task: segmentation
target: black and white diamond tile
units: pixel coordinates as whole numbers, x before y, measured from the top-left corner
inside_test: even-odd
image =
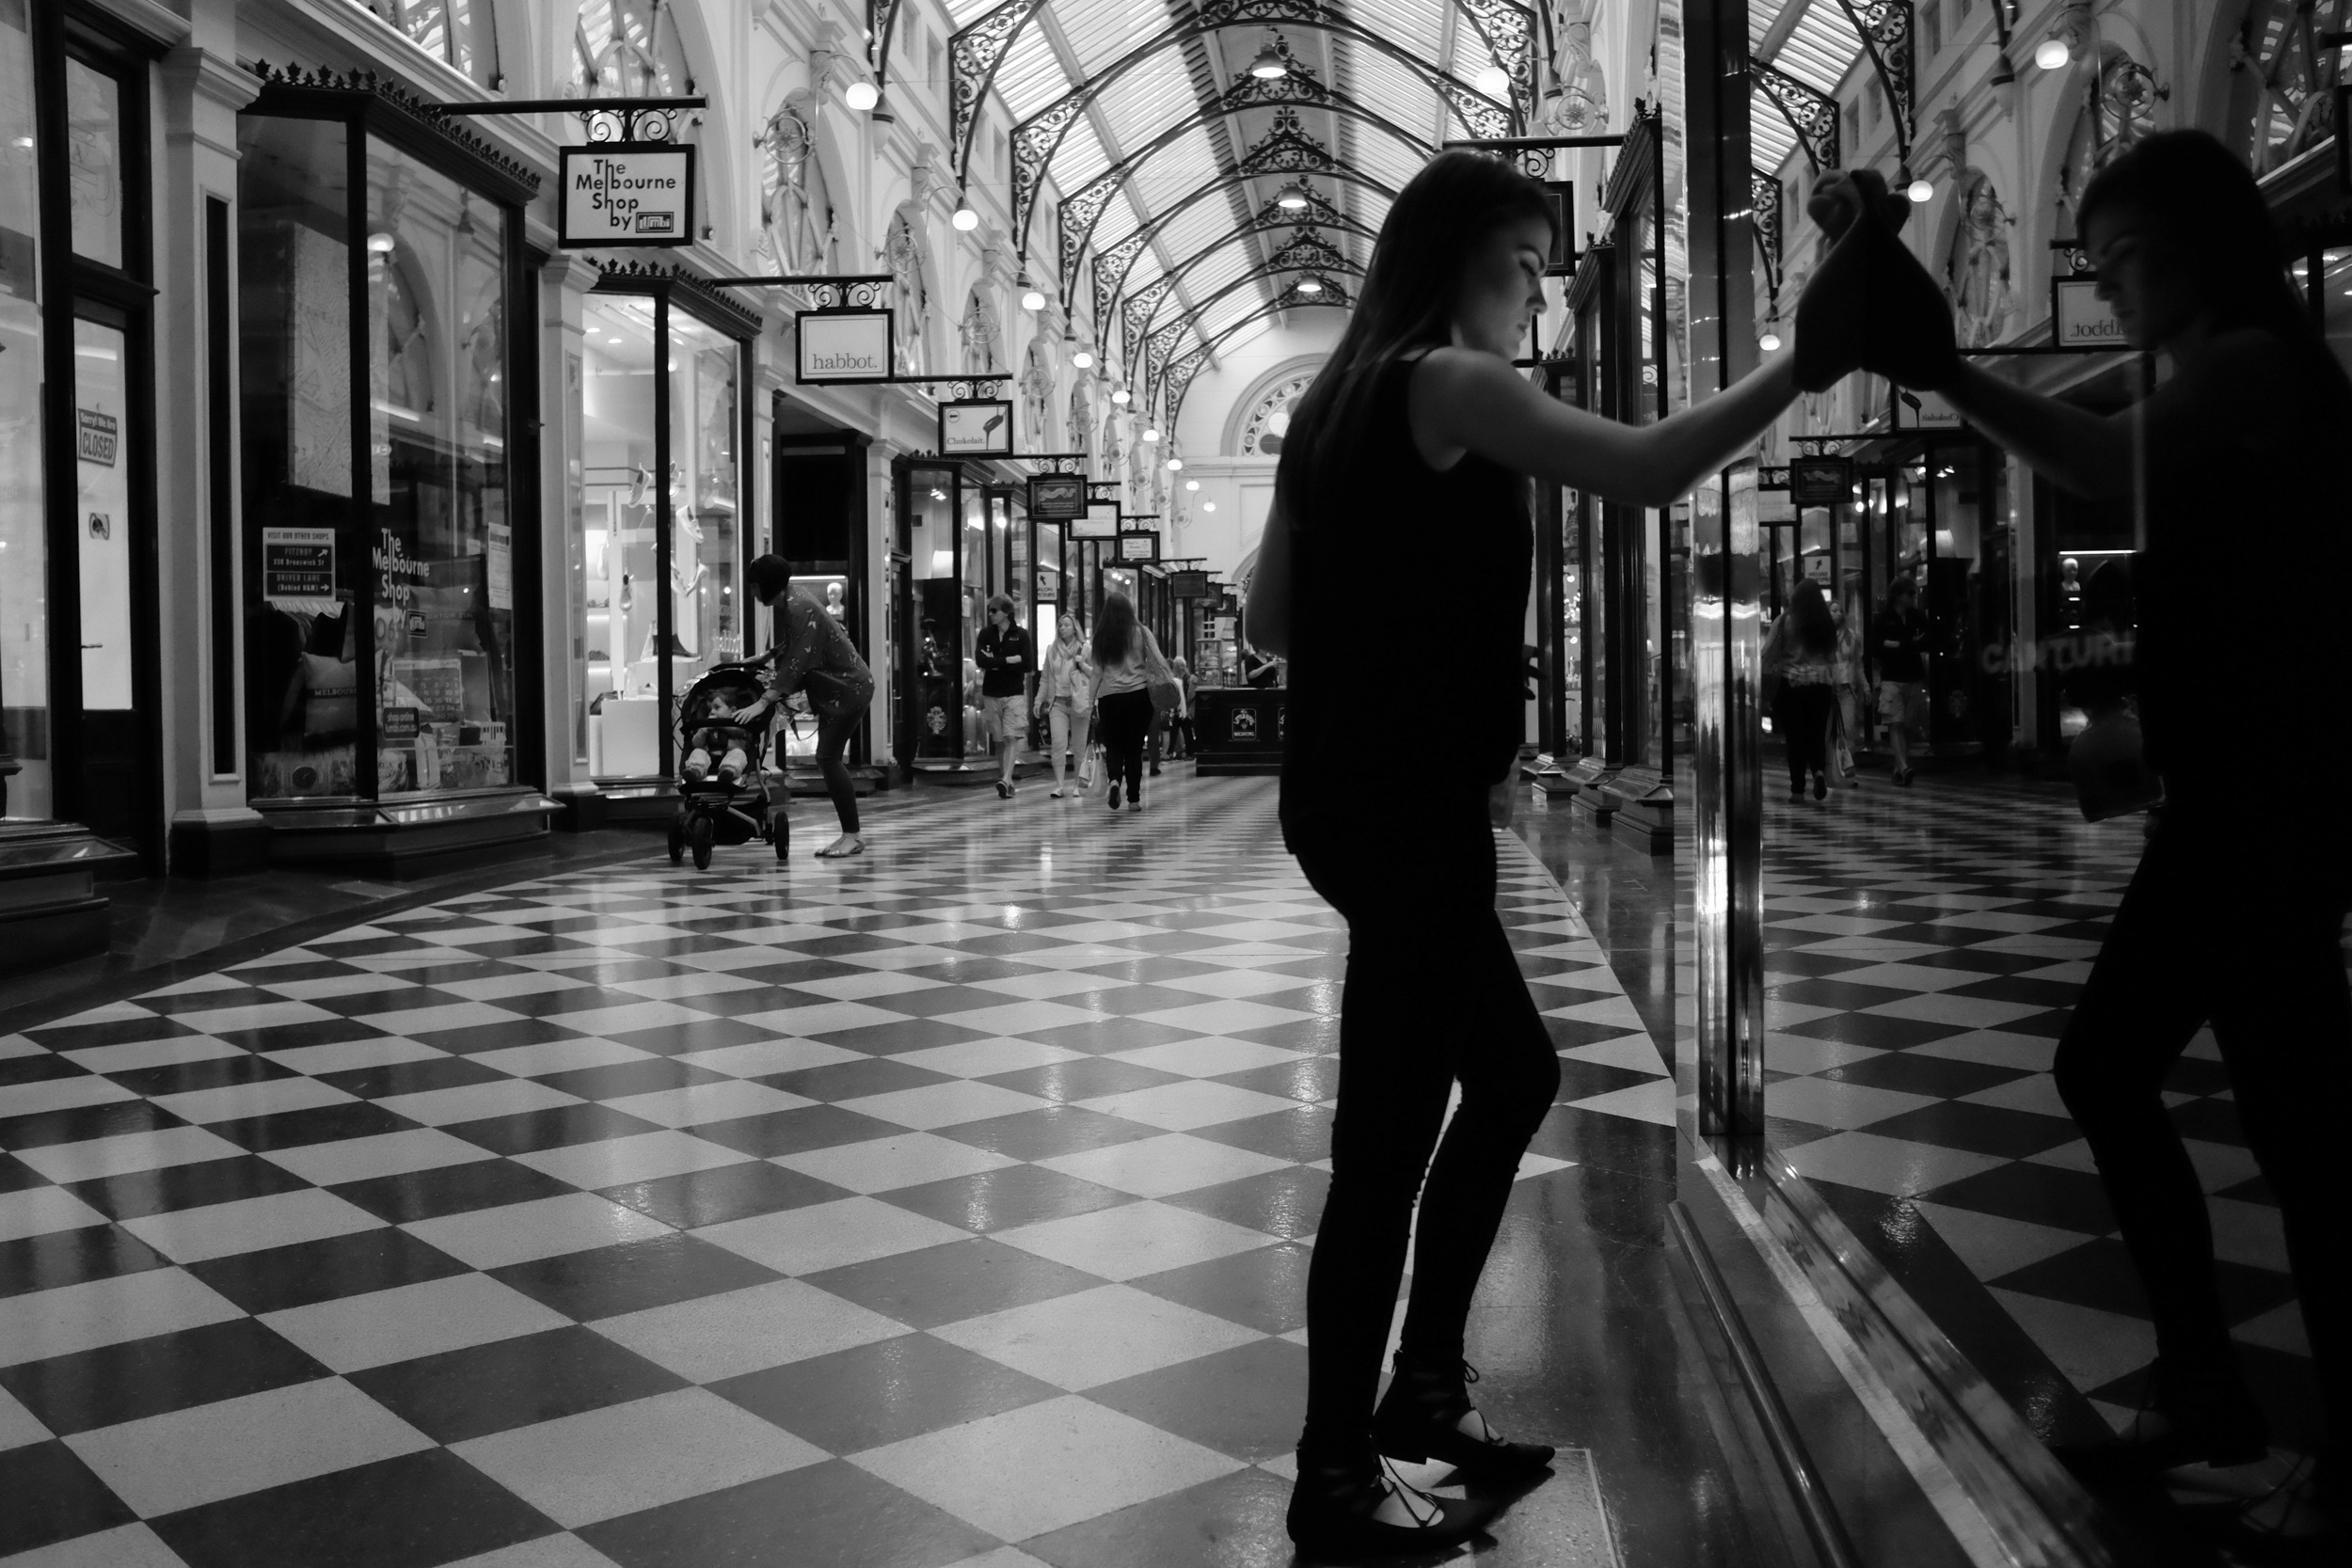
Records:
[[[1303,1390],[1303,1270],[1327,1177],[1344,930],[1280,851],[1269,784],[1220,780],[1160,792],[1144,818],[977,810],[962,800],[898,816],[866,858],[836,863],[723,851],[707,875],[660,862],[531,879],[416,910],[0,1039],[0,1560],[78,1565],[845,1563],[906,1565],[1077,1563],[1240,1508],[1274,1550]],[[1562,1107],[1520,1173],[1534,1184],[1571,1167],[1581,1127],[1672,1127],[1673,1080],[1589,934],[1534,856],[1506,836],[1502,907],[1564,1059]]]

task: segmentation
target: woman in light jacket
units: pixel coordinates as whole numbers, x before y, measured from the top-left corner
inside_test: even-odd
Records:
[[[1075,612],[1058,618],[1056,639],[1044,656],[1040,697],[1048,707],[1055,785],[1050,798],[1064,799],[1070,792],[1064,784],[1066,752],[1077,758],[1077,788],[1082,794],[1092,783],[1087,753],[1092,720],[1093,662],[1086,642],[1083,625]]]

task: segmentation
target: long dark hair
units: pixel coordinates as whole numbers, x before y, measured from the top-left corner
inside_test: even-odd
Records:
[[[1447,343],[1466,266],[1472,251],[1501,227],[1524,218],[1539,218],[1556,230],[1556,217],[1546,188],[1502,159],[1467,151],[1449,151],[1431,159],[1396,197],[1376,239],[1362,289],[1334,353],[1292,411],[1278,471],[1278,488],[1295,528],[1302,518],[1301,502],[1310,496],[1333,494],[1335,478],[1359,470],[1360,449],[1369,434],[1369,404],[1377,371],[1406,351]]]
[[[1791,595],[1788,610],[1789,642],[1795,649],[1822,654],[1834,653],[1836,645],[1837,632],[1823,592],[1816,580],[1805,578],[1797,584]]]
[[[1092,636],[1092,649],[1098,667],[1105,667],[1125,662],[1136,627],[1136,612],[1131,600],[1121,591],[1112,590],[1105,594],[1096,617]]]
[[[2152,225],[2168,251],[2186,269],[2195,297],[2209,315],[2215,331],[2258,328],[2282,338],[2310,370],[2321,373],[2336,394],[2352,398],[2352,384],[2287,276],[2287,255],[2266,201],[2246,164],[2208,133],[2197,129],[2153,133],[2125,150],[2089,182],[2075,214],[2077,236],[2086,234],[2092,215],[2103,208],[2126,208]]]

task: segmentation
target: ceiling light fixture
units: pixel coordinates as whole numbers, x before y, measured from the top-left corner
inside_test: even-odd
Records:
[[[1502,99],[1507,95],[1511,85],[1510,75],[1498,64],[1491,63],[1476,73],[1472,83],[1480,92],[1490,98]]]
[[[1768,326],[1758,341],[1758,347],[1767,354],[1776,352],[1783,346],[1783,341],[1775,328]]]
[[[2067,66],[2072,56],[2072,52],[2067,42],[2061,38],[2052,37],[2044,40],[2036,47],[2034,57],[2036,65],[2045,71],[2058,71]]]
[[[1185,481],[1185,488],[1187,492],[1197,492],[1200,487],[1200,482],[1196,480]]]
[[[844,99],[849,108],[855,112],[864,113],[872,110],[880,101],[880,90],[872,84],[862,80],[850,84],[845,91]]]
[[[1282,187],[1276,198],[1277,205],[1283,210],[1294,212],[1306,210],[1311,204],[1311,195],[1301,183],[1294,182]]]
[[[980,216],[971,205],[967,198],[961,200],[951,218],[952,226],[959,231],[969,232],[977,229],[980,223]]]
[[[1147,444],[1156,444],[1160,439],[1160,433],[1156,428],[1147,427],[1142,434],[1142,440]]]
[[[1124,388],[1114,390],[1111,394],[1111,400],[1115,404],[1125,405],[1130,402],[1131,394]]]
[[[1301,277],[1296,284],[1297,293],[1310,295],[1318,294],[1322,292],[1322,285],[1314,277]]]
[[[1176,457],[1170,457],[1167,462],[1166,467],[1170,471],[1180,471],[1184,467],[1183,459]]]
[[[1263,81],[1276,80],[1288,76],[1290,68],[1288,61],[1279,51],[1276,39],[1270,34],[1268,40],[1248,65],[1248,70],[1250,76]]]
[[[1215,501],[1203,501],[1201,508],[1204,513],[1214,513],[1216,509]]]
[[[1074,368],[1083,371],[1094,367],[1095,360],[1091,353],[1082,348],[1076,351],[1073,356],[1072,362]]]
[[[1017,286],[1022,289],[1021,305],[1024,309],[1034,313],[1043,309],[1046,303],[1045,296],[1034,286],[1025,268],[1017,277]]]
[[[1916,178],[1912,181],[1907,188],[1907,194],[1911,201],[1915,204],[1924,204],[1931,200],[1934,195],[1934,188],[1931,182],[1924,178]]]

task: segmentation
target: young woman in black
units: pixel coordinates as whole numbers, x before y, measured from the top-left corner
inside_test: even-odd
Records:
[[[2086,1137],[2152,1307],[2157,1347],[2152,1399],[2122,1448],[2145,1466],[2255,1462],[2265,1454],[2265,1416],[2248,1390],[2218,1290],[2204,1193],[2162,1097],[2167,1073],[2202,1024],[2212,1024],[2251,1150],[2276,1196],[2311,1348],[2324,1429],[2307,1481],[2265,1499],[2239,1528],[2295,1537],[2296,1560],[2340,1560],[2352,1434],[2352,1252],[2343,1241],[2352,1191],[2340,1124],[2352,1097],[2352,1004],[2339,936],[2352,892],[2352,823],[2344,802],[2352,766],[2352,641],[2335,594],[2352,579],[2352,523],[2340,461],[2352,419],[2352,385],[2291,285],[2267,206],[2243,163],[2203,132],[2169,132],[2141,140],[2091,181],[2076,212],[2077,233],[2132,346],[2164,354],[2172,373],[2149,399],[2111,417],[2026,392],[1972,365],[1943,389],[1962,414],[2054,482],[2086,498],[2135,508],[2146,531],[2130,584],[2138,620],[2135,673],[2147,761],[2163,779],[2167,799],[2056,1053],[2056,1085]],[[2259,834],[2249,833],[2249,796],[2226,745],[2233,736],[2260,749]],[[2271,571],[2235,562],[2276,563],[2305,590],[2282,594]]]
[[[1533,559],[1528,476],[1645,506],[1666,507],[1748,446],[1799,390],[1786,358],[1699,405],[1645,428],[1603,421],[1549,398],[1512,366],[1539,310],[1553,224],[1545,189],[1497,159],[1453,151],[1431,161],[1392,204],[1344,337],[1294,413],[1248,615],[1252,641],[1289,659],[1289,718],[1279,807],[1287,846],[1350,929],[1331,1185],[1315,1243],[1309,1283],[1310,1390],[1288,1528],[1310,1553],[1424,1553],[1469,1537],[1494,1513],[1493,1501],[1438,1499],[1402,1485],[1378,1458],[1443,1460],[1475,1481],[1502,1483],[1540,1474],[1553,1449],[1502,1440],[1470,1402],[1463,1340],[1469,1307],[1525,1147],[1551,1106],[1559,1080],[1554,1052],[1495,912],[1497,857],[1490,810],[1507,823],[1510,774],[1523,729],[1521,636]],[[1443,737],[1408,800],[1343,782],[1361,754],[1362,697],[1369,669],[1404,711],[1437,715]],[[1441,562],[1464,608],[1441,659],[1398,644],[1399,569]],[[1422,1196],[1413,1291],[1392,1384],[1375,1412],[1375,1392],[1417,1192]],[[1440,1144],[1451,1089],[1458,1081],[1463,1100]]]
[[[1773,726],[1786,750],[1792,802],[1802,800],[1809,773],[1816,800],[1826,798],[1827,736],[1833,710],[1837,629],[1820,585],[1809,579],[1798,582],[1787,610],[1773,626],[1759,658],[1768,678],[1778,682],[1772,707]]]

